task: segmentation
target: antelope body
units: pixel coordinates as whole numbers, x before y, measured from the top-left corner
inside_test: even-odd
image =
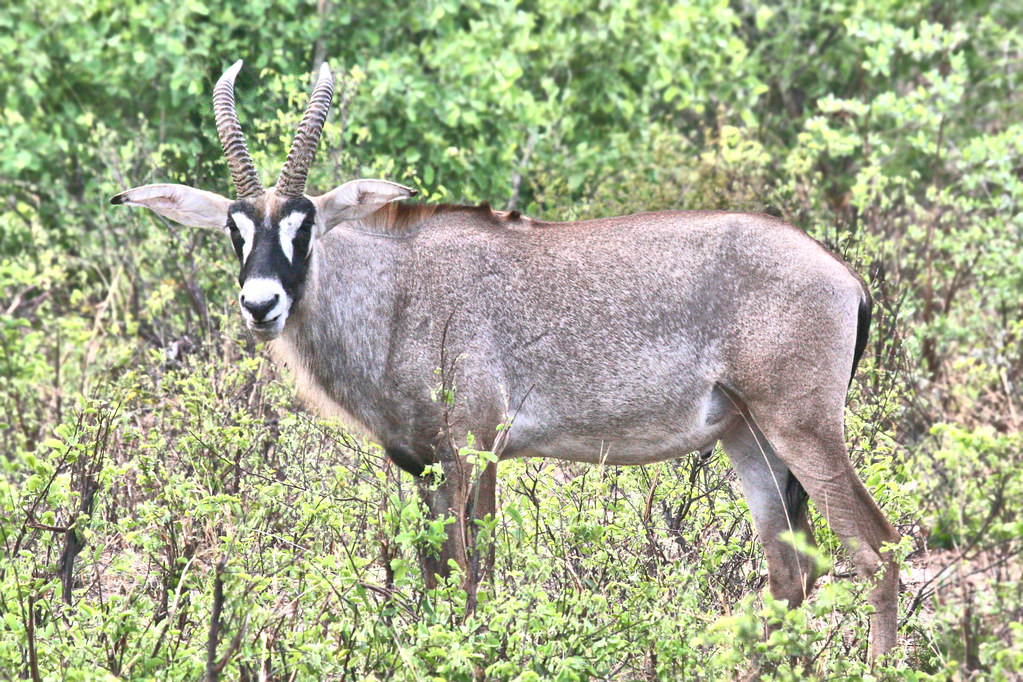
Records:
[[[811,561],[782,537],[791,530],[813,539],[804,504],[807,493],[846,545],[860,574],[872,579],[871,655],[883,654],[896,643],[898,575],[882,545],[898,536],[853,471],[843,438],[846,391],[865,342],[872,304],[862,279],[817,242],[795,228],[768,216],[719,212],[658,212],[572,223],[546,223],[481,207],[428,206],[393,203],[415,192],[382,180],[354,180],[318,198],[304,195],[305,179],[333,91],[326,64],[276,187],[261,187],[234,114],[233,85],[240,61],[221,78],[214,95],[218,127],[239,196],[237,201],[178,185],[149,185],[118,194],[112,202],[145,206],[175,221],[227,231],[241,263],[241,307],[249,329],[295,372],[302,389],[325,413],[344,412],[371,432],[397,464],[418,477],[428,464],[440,463],[446,475],[439,486],[421,488],[431,511],[459,519],[440,555],[423,562],[429,574],[445,572],[448,558],[467,565],[472,517],[495,512],[494,468],[489,466],[471,503],[456,447],[470,433],[503,458],[537,456],[606,464],[647,464],[722,445],[739,477],[765,550],[772,594],[794,606],[802,602],[815,580]],[[437,399],[438,382],[453,392],[454,402]]]

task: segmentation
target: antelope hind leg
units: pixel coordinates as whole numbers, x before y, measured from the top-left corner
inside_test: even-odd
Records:
[[[848,551],[859,575],[873,582],[868,600],[876,611],[871,615],[869,653],[872,660],[892,650],[897,640],[898,602],[899,579],[897,566],[891,554],[882,552],[883,544],[898,542],[899,536],[858,477],[849,458],[845,443],[842,409],[837,409],[831,418],[815,419],[804,413],[788,422],[781,419],[762,420],[760,424],[782,461],[789,467]]]

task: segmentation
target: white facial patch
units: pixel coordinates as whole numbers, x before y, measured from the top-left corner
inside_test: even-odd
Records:
[[[241,290],[239,298],[243,317],[250,325],[256,322],[245,305],[258,306],[276,300],[275,306],[263,317],[263,323],[274,321],[282,328],[290,307],[290,300],[279,280],[268,278],[251,278],[246,280]]]
[[[232,214],[232,218],[243,240],[242,264],[246,262],[252,250],[254,239],[255,226],[251,219],[244,213],[240,212],[236,212]]]
[[[279,221],[279,233],[282,250],[289,262],[293,262],[293,242],[298,229],[302,224],[306,217],[306,213],[298,211],[296,211]]]

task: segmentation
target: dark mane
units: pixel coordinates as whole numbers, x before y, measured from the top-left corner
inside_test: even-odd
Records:
[[[441,215],[460,214],[476,217],[492,222],[495,226],[525,220],[518,211],[495,211],[485,202],[475,206],[449,203],[435,204],[404,202],[393,202],[386,205],[372,214],[361,219],[362,225],[367,228],[391,234],[402,234],[412,231],[419,225],[432,217]]]

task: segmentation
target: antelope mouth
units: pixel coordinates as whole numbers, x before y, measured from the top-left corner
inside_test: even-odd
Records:
[[[277,327],[281,316],[278,314],[272,318],[258,322],[251,322],[251,328],[261,330],[266,330]]]
[[[268,341],[277,338],[283,331],[283,323],[282,316],[280,314],[270,319],[259,322],[249,321],[247,325],[249,330],[256,339],[260,341]]]

